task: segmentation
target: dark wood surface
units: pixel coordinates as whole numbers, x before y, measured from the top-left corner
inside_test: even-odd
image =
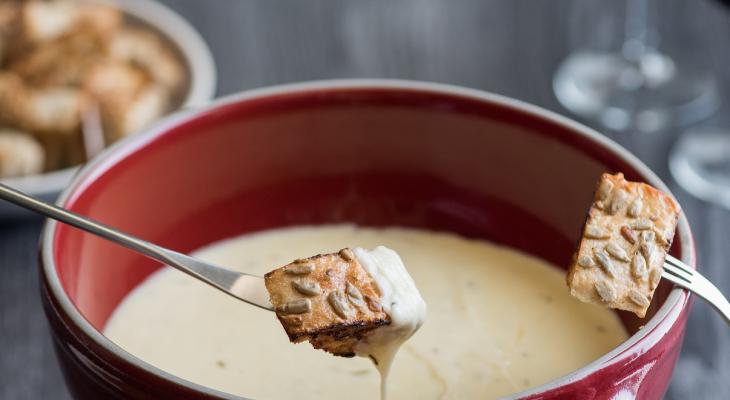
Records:
[[[425,80],[458,84],[512,96],[566,114],[551,93],[552,72],[569,50],[566,31],[570,1],[500,0],[403,1],[333,0],[282,1],[224,0],[164,0],[198,28],[212,48],[218,66],[220,95],[266,85],[307,80],[347,77],[381,77]],[[0,221],[0,399],[69,399],[68,393],[55,361],[38,295],[36,252],[42,219],[33,218],[20,221]],[[667,166],[667,153],[681,129],[652,135],[608,134],[640,157],[671,185],[687,214],[696,235],[701,270],[728,294],[730,291],[730,213],[690,197],[672,182]],[[730,391],[730,328],[705,304],[698,300],[691,314],[683,351],[667,399],[725,399]],[[701,29],[709,55],[708,61],[719,74],[726,94],[730,85],[730,13],[706,0],[668,1],[665,18],[675,18]],[[708,122],[730,127],[730,103]]]

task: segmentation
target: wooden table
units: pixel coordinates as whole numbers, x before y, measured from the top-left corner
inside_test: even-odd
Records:
[[[556,101],[551,90],[552,73],[568,50],[566,31],[570,1],[524,0],[379,1],[359,0],[337,1],[165,0],[196,26],[211,46],[218,65],[220,95],[266,85],[307,80],[348,77],[385,77],[447,82],[509,95],[567,115]],[[36,260],[37,243],[42,221],[38,218],[12,222],[0,221],[0,399],[69,399],[51,348],[46,324],[39,301]],[[667,170],[667,153],[680,130],[652,135],[610,135],[637,155],[672,186],[692,224],[697,241],[701,270],[728,294],[730,287],[730,213],[696,200],[676,186]],[[690,317],[684,348],[667,399],[726,399],[730,390],[730,328],[706,305],[699,300]],[[665,11],[704,31],[707,41],[703,43],[714,55],[709,61],[721,77],[726,94],[730,80],[730,13],[705,0],[662,1]],[[730,119],[720,113],[710,121],[730,127]]]

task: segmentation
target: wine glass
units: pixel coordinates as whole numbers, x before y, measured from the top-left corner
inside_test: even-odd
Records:
[[[574,3],[569,14],[570,45],[573,51],[561,64],[554,75],[553,86],[557,98],[563,106],[574,113],[615,131],[631,131],[654,132],[673,126],[687,124],[701,120],[716,110],[719,102],[715,77],[702,63],[708,58],[698,36],[681,21],[673,21],[662,14],[670,9],[674,15],[683,16],[676,7],[686,7],[681,0],[672,2],[653,0],[625,0],[621,2],[600,0],[581,0]]]
[[[693,128],[682,134],[672,149],[669,161],[670,171],[679,184],[686,190],[695,196],[730,209],[730,128],[730,119],[723,115],[720,121],[716,121],[713,125],[705,125]],[[724,10],[730,11],[730,0],[717,0],[725,6]]]

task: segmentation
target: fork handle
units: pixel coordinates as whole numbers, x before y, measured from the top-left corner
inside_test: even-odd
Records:
[[[0,198],[48,217],[73,226],[82,230],[101,237],[140,253],[148,257],[175,268],[204,282],[230,295],[248,303],[267,310],[271,310],[267,292],[263,287],[263,279],[253,275],[233,271],[205,263],[180,253],[164,248],[122,232],[103,224],[70,211],[45,202],[0,183]]]
[[[730,324],[730,303],[727,299],[716,286],[699,273],[693,274],[694,285],[700,289],[693,292],[704,299],[718,311],[724,318],[727,323]]]
[[[124,233],[65,209],[53,205],[2,184],[0,184],[0,198],[55,220],[68,224],[85,231],[122,245],[164,263],[167,261],[164,256],[163,249],[153,244]]]

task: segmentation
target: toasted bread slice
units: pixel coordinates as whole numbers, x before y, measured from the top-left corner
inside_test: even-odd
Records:
[[[4,178],[35,174],[42,172],[44,164],[44,151],[42,147],[31,135],[22,132],[5,129],[0,129],[0,178]]]
[[[338,356],[351,357],[356,355],[355,347],[367,334],[379,327],[390,324],[390,319],[380,304],[380,295],[373,279],[358,261],[350,249],[344,249],[337,253],[320,255],[296,261],[265,275],[265,283],[278,317],[291,342],[297,343],[307,340],[317,349],[321,349]]]
[[[679,207],[672,197],[646,184],[626,181],[622,173],[614,175],[603,174],[598,184],[577,251],[574,255],[567,277],[570,294],[582,301],[605,305],[612,308],[630,311],[643,318],[650,304],[654,292],[661,278],[664,260],[672,242],[679,214]]]

